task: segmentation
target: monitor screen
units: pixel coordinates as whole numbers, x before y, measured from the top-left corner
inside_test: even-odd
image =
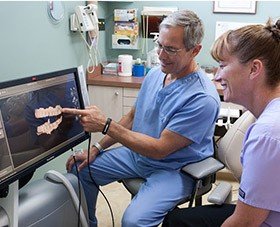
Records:
[[[84,131],[77,116],[69,115],[63,115],[60,109],[65,107],[74,108],[84,108],[85,106],[83,99],[79,75],[77,68],[64,70],[1,83],[0,84],[0,185],[6,185],[18,179],[26,173],[33,171],[40,166],[85,140],[89,137],[88,133]]]

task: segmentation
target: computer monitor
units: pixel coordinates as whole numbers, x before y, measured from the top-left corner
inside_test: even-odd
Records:
[[[77,116],[61,114],[61,108],[67,107],[72,108],[79,108],[83,109],[85,105],[84,97],[85,91],[84,83],[77,67],[65,70],[58,71],[0,83],[0,187],[5,186],[20,178],[26,174],[33,171],[40,166],[80,143],[90,137],[88,133],[84,131]]]

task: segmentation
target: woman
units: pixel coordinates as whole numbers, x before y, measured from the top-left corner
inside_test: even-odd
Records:
[[[280,125],[279,121],[280,117],[280,19],[274,25],[270,19],[266,25],[250,25],[226,33],[216,40],[211,50],[211,54],[214,59],[219,62],[219,68],[216,75],[215,80],[220,82],[223,88],[224,100],[228,102],[233,102],[242,105],[252,112],[257,120],[247,131],[243,144],[243,150],[241,156],[241,161],[243,168],[240,185],[238,201],[236,205],[227,205],[219,207],[215,206],[205,206],[188,209],[176,209],[169,213],[163,222],[163,227],[172,226],[197,226],[201,227],[206,226],[221,226],[225,227],[230,226],[246,227],[251,226],[279,226],[280,220],[280,164]]]

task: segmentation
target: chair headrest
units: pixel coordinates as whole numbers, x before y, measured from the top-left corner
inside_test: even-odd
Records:
[[[218,143],[217,156],[218,159],[233,173],[234,177],[238,180],[240,180],[241,175],[242,171],[242,168],[240,160],[240,155],[243,143],[243,140],[246,132],[250,125],[255,122],[256,118],[248,111],[247,111],[241,115],[235,122],[232,126],[221,139]]]

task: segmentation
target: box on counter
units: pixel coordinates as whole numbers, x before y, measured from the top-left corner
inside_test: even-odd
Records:
[[[106,74],[109,75],[117,75],[117,70],[118,64],[116,63],[108,63],[104,65],[103,66],[103,74],[106,75]]]

